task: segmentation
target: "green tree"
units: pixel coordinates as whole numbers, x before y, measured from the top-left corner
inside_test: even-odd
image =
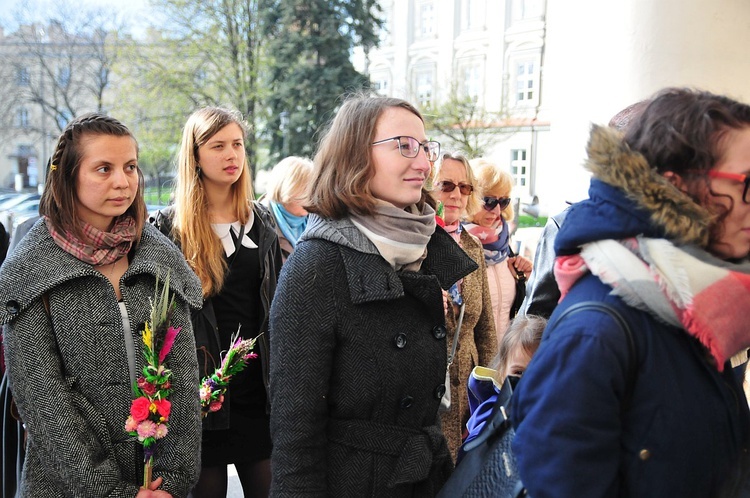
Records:
[[[475,98],[460,91],[456,85],[452,85],[448,99],[442,103],[428,106],[422,109],[427,132],[432,138],[440,141],[442,150],[460,150],[470,158],[483,156],[492,146],[501,141],[508,139],[518,130],[518,126],[514,125],[510,115],[506,109],[502,109],[498,112],[489,111]]]
[[[261,55],[262,43],[258,0],[154,0],[152,5],[161,15],[160,28],[152,29],[146,41],[136,41],[131,48],[131,62],[137,69],[134,73],[139,80],[143,95],[159,95],[183,106],[172,106],[173,114],[166,114],[151,103],[151,113],[143,118],[150,121],[159,120],[177,121],[181,126],[192,110],[205,105],[218,105],[229,106],[242,112],[248,124],[246,148],[250,166],[254,173],[258,148],[258,124],[263,115],[261,101],[263,91],[258,84],[262,63]],[[170,126],[162,126],[166,131]]]
[[[350,60],[350,53],[355,45],[370,47],[377,45],[377,29],[382,24],[378,16],[381,10],[378,3],[372,0],[275,0],[267,2],[267,20],[264,24],[264,32],[268,38],[270,96],[268,102],[271,111],[268,123],[270,143],[270,160],[276,160],[286,155],[310,156],[314,151],[320,128],[329,121],[345,94],[369,87],[369,79],[355,70]]]

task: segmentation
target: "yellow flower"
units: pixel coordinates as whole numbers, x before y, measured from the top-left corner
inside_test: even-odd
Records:
[[[156,404],[152,402],[149,407],[149,410],[150,412],[155,414],[156,413],[158,409]]]
[[[149,326],[148,322],[146,322],[144,328],[143,334],[142,335],[143,341],[146,347],[150,349],[152,348],[152,332]]]

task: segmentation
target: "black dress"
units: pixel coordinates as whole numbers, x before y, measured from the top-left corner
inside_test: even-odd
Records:
[[[271,448],[269,417],[266,411],[267,397],[262,378],[261,359],[257,358],[249,360],[248,366],[231,380],[229,390],[230,429],[203,431],[202,466],[207,467],[224,465],[232,463],[253,463],[270,458]],[[229,348],[231,336],[239,329],[241,338],[251,338],[257,336],[260,326],[261,304],[260,300],[261,274],[258,248],[248,248],[237,243],[238,252],[226,258],[229,269],[221,292],[212,298],[223,353]],[[260,234],[259,223],[257,219],[247,235],[257,244]],[[236,233],[231,229],[232,239],[236,243]],[[262,354],[260,348],[256,348],[255,353]]]

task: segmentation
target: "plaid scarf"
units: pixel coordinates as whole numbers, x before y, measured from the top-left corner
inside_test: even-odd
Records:
[[[53,227],[48,217],[44,217],[47,228],[55,243],[61,248],[83,262],[93,265],[104,265],[113,263],[129,252],[131,248],[136,235],[135,231],[136,225],[133,216],[119,216],[116,221],[111,232],[103,232],[87,223],[81,225],[84,240],[79,239],[76,235],[67,230],[62,235]]]
[[[554,271],[562,296],[566,295],[575,282],[589,272],[613,288],[612,294],[620,296],[629,306],[648,312],[662,322],[682,329],[699,340],[715,360],[717,370],[722,371],[727,360],[734,355],[750,348],[750,332],[744,310],[750,309],[750,263],[736,264],[720,260],[704,251],[693,247],[677,247],[668,240],[639,237],[622,240],[604,240],[583,245],[581,254],[557,257]]]

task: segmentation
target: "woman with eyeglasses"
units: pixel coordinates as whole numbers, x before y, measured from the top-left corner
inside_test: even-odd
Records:
[[[750,106],[719,95],[687,89],[666,89],[657,94],[629,125],[624,135],[610,127],[593,126],[589,141],[587,168],[593,173],[588,199],[572,206],[556,238],[555,275],[563,297],[551,317],[542,342],[512,398],[511,415],[516,432],[513,446],[521,476],[530,496],[563,498],[584,496],[679,497],[739,496],[738,490],[748,469],[750,418],[747,402],[730,358],[750,348],[747,310],[750,306],[750,208],[747,185],[750,172]],[[560,315],[582,302],[606,304],[610,311],[582,309],[564,317]],[[618,324],[615,311],[625,323]]]
[[[472,170],[482,194],[481,206],[471,213],[471,222],[464,223],[465,230],[477,237],[482,244],[492,304],[492,310],[499,344],[510,322],[510,309],[516,295],[516,272],[522,272],[528,278],[534,265],[529,259],[522,256],[511,256],[508,220],[512,220],[514,213],[510,195],[512,190],[513,180],[509,172],[503,170],[494,163],[482,158],[470,161]]]
[[[271,372],[272,497],[331,496],[434,497],[452,472],[453,464],[439,424],[438,411],[445,389],[447,331],[442,291],[478,267],[442,229],[436,227],[434,203],[424,188],[433,162],[439,157],[439,144],[428,139],[420,113],[412,105],[398,98],[352,96],[342,105],[323,137],[316,154],[307,211],[311,212],[305,233],[284,265],[271,309]]]
[[[474,367],[479,365],[488,366],[496,354],[498,346],[483,248],[479,240],[463,228],[461,222],[468,212],[473,212],[480,206],[472,170],[466,157],[455,153],[443,153],[435,172],[433,197],[443,204],[445,229],[465,252],[478,264],[478,269],[465,277],[450,288],[449,293],[448,327],[449,331],[448,354],[452,354],[453,334],[459,334],[458,345],[450,368],[451,398],[450,408],[442,413],[442,426],[454,461],[462,442],[463,433],[470,414],[466,388],[469,376]],[[460,330],[456,329],[462,303],[464,310]]]

